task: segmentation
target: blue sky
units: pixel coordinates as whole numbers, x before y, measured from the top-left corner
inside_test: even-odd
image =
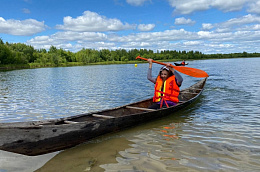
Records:
[[[59,48],[76,52],[83,48],[98,49],[139,49],[143,48],[153,50],[199,51],[206,54],[215,53],[259,52],[260,42],[260,0],[72,0],[1,0],[0,13],[0,37],[4,42],[15,43],[23,43],[34,46],[37,49],[43,48],[47,49],[52,45]]]

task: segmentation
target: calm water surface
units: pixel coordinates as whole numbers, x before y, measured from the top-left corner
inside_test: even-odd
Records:
[[[69,171],[122,171],[126,172],[133,171],[252,171],[260,171],[260,67],[260,58],[253,58],[245,59],[232,59],[189,61],[189,66],[205,70],[210,75],[203,93],[199,100],[189,107],[166,118],[148,123],[128,130],[104,136],[90,141],[74,148],[59,152],[35,157],[31,157],[0,151],[0,172],[13,171],[22,171],[26,172],[35,171]],[[153,96],[153,84],[146,79],[148,64],[139,64],[136,69],[133,64],[121,65],[109,65],[57,68],[49,68],[20,70],[5,72],[0,72],[0,122],[6,122],[51,119],[74,115],[118,106],[144,99]],[[183,75],[184,81],[182,89],[194,84],[198,79]],[[153,69],[153,76],[157,75],[160,65],[154,64]]]

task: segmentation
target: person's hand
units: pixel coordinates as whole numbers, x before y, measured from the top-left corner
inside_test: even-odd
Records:
[[[166,66],[166,67],[172,71],[174,74],[175,69],[171,67],[171,63],[167,63]]]
[[[149,64],[149,67],[151,70],[153,61],[152,59],[147,59],[147,60]]]

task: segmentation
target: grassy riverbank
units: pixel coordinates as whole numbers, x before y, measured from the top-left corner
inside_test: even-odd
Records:
[[[120,64],[131,64],[144,63],[148,63],[145,61],[136,60],[134,61],[107,61],[103,62],[89,63],[75,62],[71,62],[61,63],[57,65],[55,64],[48,63],[44,64],[36,63],[31,63],[22,65],[20,64],[0,65],[0,70],[7,70],[30,69],[37,68],[54,67],[65,67],[78,66],[95,65],[103,65]],[[170,59],[166,60],[157,60],[162,62],[165,61],[170,62],[181,61],[181,59]]]

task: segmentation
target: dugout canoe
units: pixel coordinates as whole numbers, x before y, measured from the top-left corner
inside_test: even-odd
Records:
[[[174,62],[175,66],[184,66],[189,64],[190,63],[185,63],[185,65],[184,65],[180,63],[175,63]]]
[[[142,123],[160,118],[165,116],[170,115],[192,103],[193,101],[197,99],[202,92],[207,79],[206,77],[190,87],[180,91],[179,99],[180,101],[177,105],[167,108],[163,108],[158,110],[148,109],[148,108],[152,103],[152,98],[141,101],[110,109],[63,118],[53,120],[37,121],[24,122],[6,123],[0,123],[0,150],[32,156],[44,154],[66,149],[72,147],[96,137],[109,133],[125,129]]]

